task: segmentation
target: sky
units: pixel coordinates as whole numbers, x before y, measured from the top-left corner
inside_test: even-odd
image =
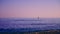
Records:
[[[17,17],[22,18],[35,18],[39,16],[41,18],[60,18],[60,0],[0,0],[0,18],[9,18],[14,17],[19,18]]]

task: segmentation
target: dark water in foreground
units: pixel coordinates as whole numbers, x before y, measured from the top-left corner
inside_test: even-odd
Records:
[[[55,30],[59,29],[60,31],[60,18],[50,18],[46,19],[48,18],[42,19],[44,18],[39,19],[33,18],[35,19],[31,18],[27,18],[29,19],[25,18],[24,19],[18,18],[0,18],[0,32],[32,32],[36,31],[34,32],[42,31],[51,30]]]

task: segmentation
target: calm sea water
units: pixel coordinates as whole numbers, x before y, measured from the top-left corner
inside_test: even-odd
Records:
[[[22,31],[26,31],[39,30],[45,30],[56,29],[60,29],[60,18],[38,18],[40,19],[34,18],[0,18],[0,29],[17,29],[17,30],[20,29]],[[2,30],[0,30],[0,31],[1,31]]]

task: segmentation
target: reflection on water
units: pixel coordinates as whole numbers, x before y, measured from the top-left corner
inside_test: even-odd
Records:
[[[0,29],[3,29],[1,28],[6,29],[19,29],[22,31],[26,31],[39,30],[45,30],[56,29],[60,29],[60,19],[57,18],[53,19],[55,18],[51,19],[53,18],[46,19],[42,19],[42,18],[38,20],[39,19],[30,19],[32,18],[28,19],[13,19],[9,18],[11,19],[4,18],[6,19],[0,18]],[[21,29],[22,29],[23,30],[21,30]]]

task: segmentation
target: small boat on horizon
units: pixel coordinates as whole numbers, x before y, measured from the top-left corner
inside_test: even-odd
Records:
[[[14,21],[41,21],[41,20],[38,16],[37,20],[36,18],[28,19],[17,19]]]

